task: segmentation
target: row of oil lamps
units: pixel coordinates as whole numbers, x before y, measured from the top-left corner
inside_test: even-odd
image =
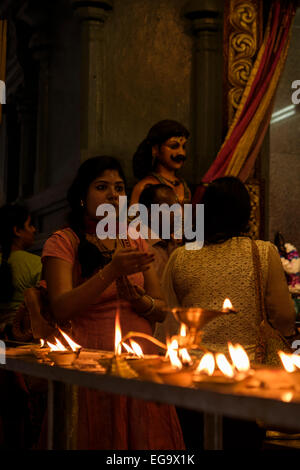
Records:
[[[157,361],[152,362],[159,369],[159,374],[169,378],[180,371],[185,371],[189,370],[189,376],[193,379],[186,381],[183,374],[177,374],[183,385],[189,385],[190,381],[203,382],[229,383],[238,382],[248,377],[253,373],[247,353],[241,345],[234,345],[228,342],[228,349],[231,362],[221,353],[214,354],[210,352],[205,353],[199,362],[193,361],[187,349],[179,346],[178,339],[185,337],[187,333],[186,326],[182,323],[179,335],[171,339],[165,347],[167,351],[159,366]],[[71,366],[81,352],[81,346],[73,341],[66,333],[60,330],[61,334],[70,348],[65,347],[59,339],[55,337],[55,343],[41,339],[40,359],[47,359],[60,366]],[[136,341],[129,339],[130,345],[123,341],[120,324],[119,315],[117,312],[115,324],[115,357],[125,357],[125,359],[143,359],[146,365],[147,360],[147,356],[144,356],[142,349]],[[279,355],[285,370],[290,373],[294,372],[300,369],[300,356],[293,354],[289,354],[279,351]],[[151,341],[155,341],[153,337],[144,334]],[[126,353],[122,353],[122,348]]]

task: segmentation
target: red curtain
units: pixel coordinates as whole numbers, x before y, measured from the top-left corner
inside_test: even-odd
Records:
[[[293,18],[296,10],[295,1],[274,0],[269,15],[268,23],[262,45],[259,51],[235,117],[222,146],[216,158],[202,179],[202,183],[197,188],[193,199],[194,203],[200,202],[204,192],[203,184],[208,183],[221,176],[230,175],[239,177],[242,181],[246,181],[253,167],[269,125],[276,91],[280,76],[283,69],[288,50],[290,33]]]

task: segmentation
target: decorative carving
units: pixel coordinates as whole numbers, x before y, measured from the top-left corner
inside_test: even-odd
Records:
[[[224,25],[224,76],[225,82],[224,86],[225,90],[223,103],[225,112],[224,127],[224,134],[225,136],[233,120],[251,73],[262,39],[263,21],[262,8],[264,3],[259,0],[225,0]],[[259,176],[255,179],[256,175],[254,173],[246,185],[249,192],[251,203],[251,212],[249,224],[249,235],[255,239],[261,238],[263,230],[264,205],[263,196],[263,184]]]
[[[233,26],[237,28],[242,28],[243,30],[247,30],[251,34],[253,30],[253,26],[256,27],[257,11],[254,3],[250,0],[246,1],[242,0],[236,0],[231,3],[231,12],[230,21]]]
[[[230,126],[251,72],[252,68],[259,45],[258,14],[260,7],[256,0],[230,0],[229,21],[230,24],[228,58],[228,80],[229,84],[228,97],[228,125]]]
[[[249,230],[248,234],[254,239],[259,239],[261,230],[260,231],[261,210],[260,206],[261,202],[260,187],[260,182],[257,180],[250,180],[246,185],[248,191],[250,196],[251,206],[251,211],[249,223]]]

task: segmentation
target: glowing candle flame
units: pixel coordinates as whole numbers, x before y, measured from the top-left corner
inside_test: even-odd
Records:
[[[179,350],[179,356],[183,364],[192,364],[192,360],[186,348],[184,348]]]
[[[167,349],[166,353],[165,358],[168,358],[169,356],[169,349],[178,350],[179,347],[178,342],[176,339],[173,339],[170,344],[170,340],[168,338],[167,343]]]
[[[206,353],[202,358],[197,368],[196,372],[202,372],[207,374],[210,376],[212,376],[214,372],[215,368],[215,362],[214,355],[211,353]]]
[[[76,350],[81,349],[81,346],[76,343],[64,332],[60,329],[59,330],[60,332],[67,342],[73,351],[78,351]]]
[[[134,352],[132,348],[130,348],[130,346],[123,342],[122,341],[122,346],[125,348],[128,353],[133,354],[134,354]]]
[[[120,324],[119,315],[119,311],[117,311],[115,321],[115,355],[121,355],[122,344],[121,343],[122,337]]]
[[[59,351],[58,345],[57,347],[56,345],[51,343],[47,341],[48,346],[50,347],[50,351]]]
[[[295,354],[292,354],[291,356],[294,364],[296,367],[300,369],[300,356]]]
[[[290,373],[295,371],[296,369],[292,357],[290,357],[290,355],[283,353],[285,352],[279,351],[278,353],[279,355],[283,365],[286,371]]]
[[[226,298],[223,303],[223,305],[222,309],[225,310],[229,310],[233,308],[231,301],[230,302],[229,298]]]
[[[224,354],[220,353],[219,352],[216,356],[216,360],[218,367],[224,375],[228,376],[229,377],[233,377],[234,375],[234,371],[232,365],[229,363]]]
[[[230,343],[228,343],[228,347],[231,358],[233,363],[237,370],[241,372],[244,371],[244,372],[249,370],[250,368],[250,362],[248,356],[246,352],[242,346],[238,344],[234,346]]]
[[[291,400],[292,400],[294,396],[293,392],[284,392],[281,397],[282,401],[286,402],[287,403],[291,402]]]
[[[143,351],[142,350],[138,343],[134,342],[136,341],[130,340],[131,347],[136,355],[140,358],[144,357]]]
[[[58,346],[58,350],[63,351],[67,351],[67,350],[61,342],[56,338],[55,337],[56,343],[57,348]]]
[[[167,355],[169,358],[172,365],[173,366],[180,369],[182,368],[182,364],[178,356],[178,344],[177,340],[173,340],[171,344],[168,345]]]
[[[186,335],[186,325],[182,323],[181,322],[180,334],[179,332],[180,336],[181,336],[185,337]]]
[[[43,348],[43,347],[45,343],[46,342],[42,339],[40,339],[40,347]]]

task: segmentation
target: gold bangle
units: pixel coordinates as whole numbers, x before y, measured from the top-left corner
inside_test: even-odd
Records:
[[[151,305],[146,311],[142,312],[141,311],[141,316],[144,316],[142,317],[147,318],[153,311],[155,307],[155,302],[153,298],[147,294],[144,294],[144,297],[146,297],[151,301]]]

